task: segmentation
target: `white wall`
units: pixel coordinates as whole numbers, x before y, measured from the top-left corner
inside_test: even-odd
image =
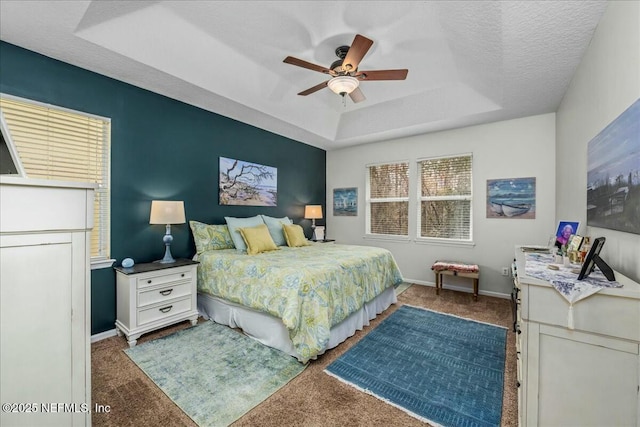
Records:
[[[596,30],[590,45],[577,70],[557,112],[557,142],[556,155],[558,159],[556,169],[557,181],[556,218],[561,219],[575,219],[586,225],[587,143],[640,97],[640,1],[611,1]],[[586,227],[586,234],[593,237],[604,236],[606,240],[602,256],[610,266],[635,280],[640,280],[640,235],[593,227]]]
[[[438,259],[472,262],[480,265],[480,293],[505,295],[511,293],[512,279],[501,275],[501,267],[510,267],[516,244],[546,244],[548,237],[555,232],[555,114],[542,115],[381,142],[327,152],[327,237],[337,239],[338,243],[356,244],[385,247],[393,253],[406,281],[432,285],[435,277],[429,267]],[[365,239],[365,174],[367,164],[399,160],[410,160],[412,178],[416,175],[416,161],[420,158],[460,154],[473,153],[473,239],[475,243],[473,247],[416,243],[413,238],[407,242]],[[486,179],[514,178],[519,177],[536,177],[536,219],[486,219]],[[333,217],[333,188],[358,187],[358,215],[354,217]],[[409,237],[417,236],[417,204],[414,197],[409,206]],[[447,276],[445,283],[458,287],[471,288],[471,281]],[[411,195],[417,194],[416,179],[412,179]]]

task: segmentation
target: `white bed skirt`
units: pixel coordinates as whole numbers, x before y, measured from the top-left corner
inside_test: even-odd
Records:
[[[268,346],[275,348],[300,359],[289,337],[288,331],[280,319],[271,315],[264,313],[202,293],[198,293],[197,300],[198,310],[203,317],[233,328],[241,328],[245,334]],[[368,326],[371,320],[397,301],[394,287],[389,287],[380,295],[366,304],[359,310],[348,317],[330,330],[330,337],[328,345],[325,351],[334,347],[355,334],[356,330],[362,330],[364,326]]]

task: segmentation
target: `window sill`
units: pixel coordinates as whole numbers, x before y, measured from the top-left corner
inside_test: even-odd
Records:
[[[92,260],[91,263],[91,270],[95,270],[99,269],[110,268],[112,267],[116,260],[114,259],[101,259],[97,260]]]
[[[409,243],[411,241],[408,236],[400,236],[378,235],[368,234],[363,237],[363,239],[368,240],[375,240],[393,242],[405,243]]]
[[[464,247],[474,247],[476,242],[470,241],[451,240],[443,239],[436,239],[420,238],[416,238],[414,242],[418,244],[431,245],[449,246]]]

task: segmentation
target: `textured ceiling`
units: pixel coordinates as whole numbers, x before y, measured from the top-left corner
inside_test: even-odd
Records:
[[[0,39],[43,54],[327,150],[405,136],[555,111],[606,7],[606,1],[344,1],[340,2],[282,1],[0,1]],[[327,75],[281,62],[288,55],[327,67],[336,59],[334,48],[352,43],[355,34],[362,34],[375,42],[360,64],[360,70],[408,68],[409,72],[405,81],[364,81],[360,86],[367,99],[357,105],[325,88],[304,98],[296,93],[327,80]]]

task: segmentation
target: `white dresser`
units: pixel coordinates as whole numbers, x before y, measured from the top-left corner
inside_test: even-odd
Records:
[[[130,268],[116,267],[117,277],[117,311],[116,330],[118,334],[124,333],[131,347],[135,346],[139,337],[143,334],[160,328],[186,320],[190,320],[193,326],[197,323],[198,314],[196,301],[197,293],[197,268],[198,262],[187,259],[179,259],[172,263],[163,264],[158,262],[137,264]]]
[[[4,426],[32,426],[43,425],[78,426],[91,424],[90,295],[90,265],[89,252],[90,230],[93,226],[94,188],[88,184],[68,183],[12,177],[0,177],[0,399],[3,405],[0,422]]]
[[[567,327],[569,304],[548,282],[525,276],[525,254],[516,247],[514,275],[516,307],[517,355],[519,425],[527,426],[640,426],[640,285],[616,272],[616,280],[622,284],[623,288],[606,288],[573,305],[574,330]]]

